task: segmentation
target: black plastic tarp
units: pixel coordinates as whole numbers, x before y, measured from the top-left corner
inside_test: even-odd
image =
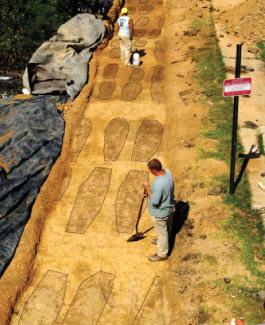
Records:
[[[57,110],[55,105],[49,101],[47,97],[44,96],[25,101],[16,101],[5,104],[0,104],[0,275],[2,274],[12,258],[14,254],[25,226],[30,216],[33,204],[40,190],[41,186],[48,175],[56,159],[60,154],[63,141],[64,129],[64,121],[62,116]]]

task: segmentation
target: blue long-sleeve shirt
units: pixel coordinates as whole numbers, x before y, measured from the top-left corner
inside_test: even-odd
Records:
[[[151,195],[148,202],[148,209],[150,214],[155,217],[160,218],[166,217],[170,215],[174,210],[175,203],[174,192],[174,183],[172,175],[170,171],[166,168],[165,174],[161,176],[157,176],[151,186]]]

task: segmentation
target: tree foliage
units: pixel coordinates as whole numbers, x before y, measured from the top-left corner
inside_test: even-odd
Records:
[[[70,17],[81,11],[88,11],[93,12],[97,11],[99,6],[101,6],[104,0],[85,0],[81,1],[77,0],[1,0],[0,23],[0,69],[19,69],[24,67],[32,54],[42,42],[50,38],[57,29],[59,25],[66,21]]]

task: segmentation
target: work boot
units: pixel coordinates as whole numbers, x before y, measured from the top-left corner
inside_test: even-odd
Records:
[[[154,239],[153,238],[151,242],[153,245],[157,245],[157,239],[155,238]]]
[[[155,262],[166,260],[167,260],[168,257],[167,256],[163,257],[159,256],[156,254],[154,255],[153,255],[148,258],[150,260],[148,261]]]

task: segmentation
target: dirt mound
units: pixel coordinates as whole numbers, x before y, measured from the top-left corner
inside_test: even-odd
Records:
[[[228,10],[223,12],[220,17],[226,27],[226,31],[229,33],[234,34],[241,36],[244,41],[249,41],[254,43],[260,40],[265,39],[265,28],[264,30],[265,13],[264,9],[265,5],[265,0],[248,0],[243,3],[235,7],[232,11]]]

